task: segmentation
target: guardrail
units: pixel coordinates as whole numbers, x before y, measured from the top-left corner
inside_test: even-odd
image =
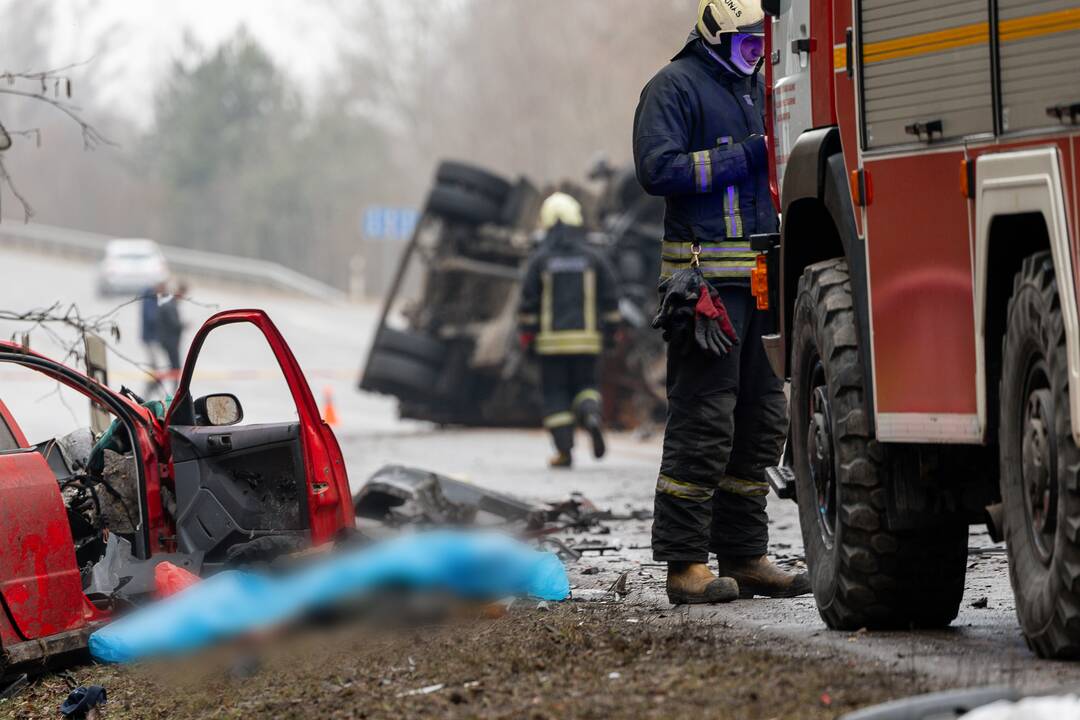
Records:
[[[164,245],[162,249],[172,270],[181,274],[237,282],[297,294],[327,302],[345,302],[347,297],[345,292],[274,262]],[[22,223],[12,220],[4,220],[0,225],[0,245],[96,261],[102,257],[106,243],[114,237],[34,223]]]

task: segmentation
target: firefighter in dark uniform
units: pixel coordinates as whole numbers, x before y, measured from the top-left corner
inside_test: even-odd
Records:
[[[541,207],[540,224],[546,235],[527,265],[519,313],[519,330],[522,348],[534,350],[539,357],[543,398],[544,425],[551,433],[557,453],[548,464],[556,468],[569,468],[572,464],[575,429],[580,424],[591,436],[594,454],[599,460],[606,453],[602,428],[601,397],[597,387],[598,358],[608,337],[617,326],[619,315],[614,275],[606,259],[586,243],[581,206],[572,196],[555,192]]]
[[[648,193],[666,197],[665,234],[662,251],[661,310],[655,323],[668,339],[668,419],[656,495],[652,544],[655,560],[668,563],[667,596],[675,604],[726,602],[740,596],[790,597],[811,591],[807,575],[786,572],[769,562],[765,468],[778,463],[787,428],[787,407],[782,382],[772,373],[761,343],[767,314],[757,310],[748,280],[756,259],[748,241],[751,234],[775,232],[779,224],[770,193],[763,99],[764,14],[760,0],[700,0],[697,26],[682,51],[644,88],[634,122],[634,152],[638,178]],[[719,577],[707,567],[710,552],[718,555]]]

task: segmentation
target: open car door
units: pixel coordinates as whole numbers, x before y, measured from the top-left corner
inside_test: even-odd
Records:
[[[191,344],[178,388],[166,419],[171,444],[176,493],[177,542],[180,553],[205,553],[205,562],[216,563],[237,557],[237,551],[252,547],[256,552],[240,556],[257,556],[259,547],[270,549],[262,538],[278,538],[272,545],[281,549],[328,542],[342,529],[355,526],[348,482],[340,447],[331,429],[322,419],[307,382],[292,351],[266,313],[259,310],[233,310],[214,315],[198,331]],[[280,367],[296,409],[294,421],[264,424],[244,424],[239,399],[226,393],[192,398],[191,385],[202,348],[209,335],[225,326],[247,323],[260,330]]]

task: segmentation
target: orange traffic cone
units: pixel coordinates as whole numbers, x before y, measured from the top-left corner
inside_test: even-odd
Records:
[[[339,419],[335,407],[333,399],[333,389],[329,386],[324,387],[324,399],[323,418],[326,423],[332,427],[339,426]]]

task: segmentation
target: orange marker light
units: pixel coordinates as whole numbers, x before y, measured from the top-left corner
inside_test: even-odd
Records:
[[[757,309],[763,311],[769,309],[769,297],[768,274],[767,256],[763,254],[759,254],[757,258],[756,266],[751,272],[751,287],[752,293],[757,302]]]
[[[852,198],[857,207],[867,207],[873,203],[873,186],[870,171],[863,169],[858,169],[851,172],[850,178]]]

